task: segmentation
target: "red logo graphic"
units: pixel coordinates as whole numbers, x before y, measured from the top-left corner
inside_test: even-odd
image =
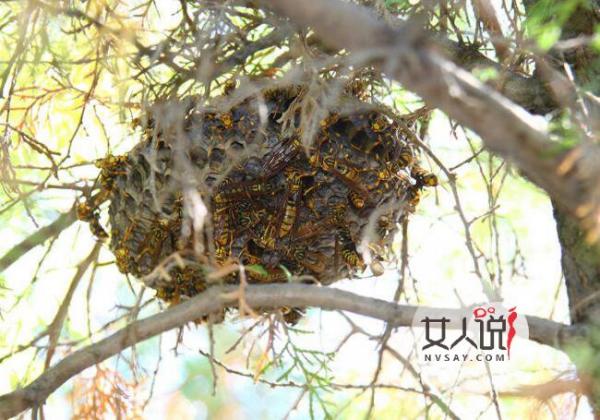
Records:
[[[471,361],[502,362],[510,360],[515,351],[514,344],[516,336],[528,339],[528,328],[525,316],[519,316],[516,306],[506,306],[499,302],[492,302],[469,308],[457,309],[425,308],[417,312],[413,320],[413,328],[424,328],[424,333],[420,339],[421,358],[426,362],[467,362]]]

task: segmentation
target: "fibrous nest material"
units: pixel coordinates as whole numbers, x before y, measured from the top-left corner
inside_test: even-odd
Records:
[[[285,282],[295,278],[312,279],[325,285],[361,272],[367,268],[363,256],[368,255],[372,263],[385,258],[399,220],[414,211],[422,187],[437,185],[437,179],[418,165],[411,147],[396,124],[381,112],[357,108],[353,111],[333,109],[318,124],[312,141],[306,148],[297,105],[302,95],[302,88],[273,89],[235,102],[228,94],[216,100],[218,112],[206,107],[199,109],[191,103],[169,104],[156,108],[146,121],[143,141],[124,156],[109,156],[99,162],[102,193],[109,199],[110,246],[120,271],[148,280],[160,298],[172,302],[197,294],[208,286],[207,271],[234,261],[246,267],[245,274],[249,283]],[[224,277],[225,282],[237,282],[236,274]]]

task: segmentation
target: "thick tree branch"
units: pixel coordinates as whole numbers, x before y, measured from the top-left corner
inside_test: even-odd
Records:
[[[507,69],[497,62],[480,52],[478,48],[466,45],[462,45],[455,41],[440,37],[435,37],[435,43],[444,47],[444,51],[456,65],[471,72],[477,69],[494,69],[498,75],[497,81],[490,81],[489,84],[508,99],[532,113],[537,114],[545,114],[555,109],[559,106],[550,93],[545,82],[536,77],[527,76]]]
[[[26,387],[0,397],[0,419],[14,416],[27,409],[40,406],[50,394],[71,378],[85,369],[101,362],[137,343],[205,316],[227,306],[238,306],[238,286],[214,287],[202,294],[162,312],[131,324],[108,337],[73,353],[48,370]],[[411,306],[365,297],[341,290],[310,285],[294,284],[270,284],[272,285],[246,286],[244,294],[245,302],[254,308],[270,309],[283,306],[296,307],[317,307],[328,310],[343,310],[385,321],[394,327],[410,326],[417,307]],[[528,320],[531,339],[540,343],[560,348],[568,341],[586,333],[578,327],[566,325],[535,317],[528,316]],[[448,309],[448,314],[457,310]]]
[[[445,46],[439,46],[414,25],[408,23],[395,31],[380,21],[364,8],[336,0],[307,0],[300,2],[293,0],[262,0],[263,4],[288,17],[301,26],[311,27],[327,43],[337,48],[345,48],[358,54],[369,55],[387,73],[424,99],[429,104],[440,109],[452,118],[479,134],[487,148],[515,164],[527,177],[544,190],[559,203],[561,207],[579,219],[588,230],[600,233],[600,196],[597,181],[600,177],[600,167],[587,165],[583,170],[578,166],[579,158],[599,153],[598,147],[572,150],[568,153],[561,150],[555,142],[551,140],[545,127],[539,126],[531,115],[476,79],[470,74],[443,57],[436,51]]]

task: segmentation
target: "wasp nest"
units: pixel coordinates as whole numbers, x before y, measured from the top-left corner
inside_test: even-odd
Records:
[[[435,176],[421,169],[397,125],[380,112],[332,110],[320,123],[309,148],[303,146],[297,105],[301,89],[276,89],[231,105],[232,98],[224,95],[217,112],[195,110],[192,106],[166,107],[149,120],[144,141],[124,156],[110,156],[100,161],[102,191],[109,200],[110,244],[120,271],[144,278],[160,266],[164,274],[151,282],[159,297],[170,302],[199,293],[207,287],[207,269],[235,260],[247,267],[246,276],[249,283],[287,282],[292,277],[312,278],[326,285],[366,269],[360,250],[367,249],[374,262],[385,256],[399,219],[414,210],[422,187],[437,185]],[[199,201],[207,208],[205,224],[201,231],[189,227]],[[159,266],[175,254],[182,256],[189,263]],[[224,280],[235,282],[235,275]]]

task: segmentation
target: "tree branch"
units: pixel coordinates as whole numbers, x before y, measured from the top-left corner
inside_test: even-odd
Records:
[[[200,318],[228,306],[238,306],[237,293],[239,286],[226,287],[214,287],[201,294],[167,310],[139,321],[134,322],[101,341],[83,348],[71,354],[48,370],[26,387],[0,397],[0,418],[12,417],[30,408],[40,407],[48,396],[68,380],[85,369],[101,362],[137,343]],[[327,310],[338,310],[347,311],[385,321],[395,327],[410,326],[417,307],[365,297],[341,290],[310,285],[296,284],[272,284],[246,286],[244,297],[247,304],[255,308],[270,309],[286,306],[293,307],[317,307]],[[528,316],[530,338],[537,342],[559,348],[567,342],[586,333],[579,327],[566,325],[536,317]],[[449,315],[457,309],[448,309]]]
[[[476,69],[492,68],[498,72],[498,81],[490,81],[489,85],[516,104],[522,107],[531,113],[543,115],[555,109],[559,106],[548,90],[545,82],[536,77],[529,76],[509,70],[499,63],[491,59],[472,46],[465,45],[441,36],[435,36],[435,44],[443,46],[443,50],[456,65],[470,72]]]
[[[37,246],[42,244],[47,240],[63,231],[76,221],[76,217],[74,207],[69,212],[61,214],[54,222],[38,230],[13,247],[4,255],[0,259],[0,273],[2,272],[15,262],[22,256]]]
[[[488,149],[515,164],[532,181],[544,190],[559,203],[561,207],[579,219],[586,228],[600,236],[600,193],[597,181],[600,177],[600,166],[579,168],[580,159],[600,152],[597,146],[586,145],[566,152],[550,139],[547,129],[537,124],[531,115],[442,56],[438,51],[445,49],[415,25],[408,23],[395,30],[380,21],[365,8],[336,0],[307,0],[300,2],[293,0],[262,0],[263,4],[288,17],[301,26],[310,27],[327,43],[334,47],[369,56],[385,72],[419,95],[429,104],[442,110],[449,116],[477,133]]]
[[[76,204],[67,212],[63,213],[52,223],[38,230],[16,245],[0,258],[0,273],[1,273],[20,258],[31,250],[37,246],[42,244],[47,240],[58,235],[69,227],[77,220],[76,211]],[[97,193],[90,198],[88,203],[92,208],[96,208],[102,204],[107,198],[103,193]]]

